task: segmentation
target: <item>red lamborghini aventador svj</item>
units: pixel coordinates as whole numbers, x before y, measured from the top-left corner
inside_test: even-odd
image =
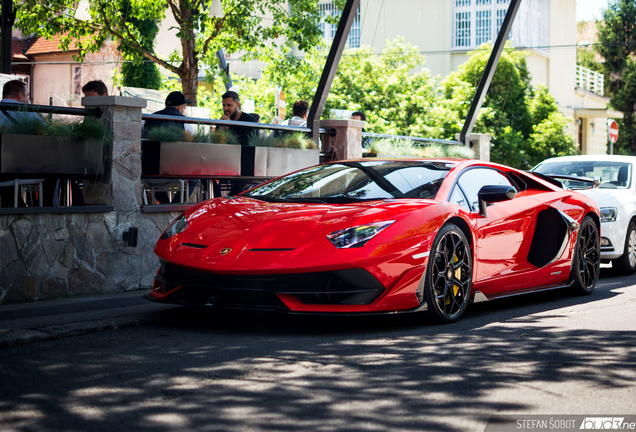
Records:
[[[422,311],[438,322],[453,322],[461,317],[469,303],[535,291],[566,287],[576,294],[591,294],[598,280],[600,263],[599,208],[590,198],[562,187],[555,179],[484,161],[451,159],[409,160],[375,160],[363,159],[316,165],[270,181],[238,195],[204,201],[182,214],[165,230],[154,249],[162,264],[147,299],[163,302],[223,308],[274,310],[296,313],[385,313]]]

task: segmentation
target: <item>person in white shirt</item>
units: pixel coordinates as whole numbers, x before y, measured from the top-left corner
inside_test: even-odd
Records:
[[[294,103],[292,108],[293,116],[292,118],[282,123],[291,126],[307,127],[308,107],[308,103],[303,100],[299,100]]]

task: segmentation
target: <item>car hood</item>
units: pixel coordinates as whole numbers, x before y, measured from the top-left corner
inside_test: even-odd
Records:
[[[621,206],[628,201],[632,201],[633,191],[630,189],[609,189],[595,188],[597,189],[592,189],[576,190],[586,196],[593,199],[600,207],[616,207]]]
[[[422,202],[422,200],[372,201],[349,204],[287,203],[271,203],[249,198],[225,198],[209,201],[195,210],[186,214],[189,226],[181,241],[208,246],[218,242],[228,243],[230,239],[242,239],[253,249],[290,249],[297,248],[319,238],[323,238],[332,232],[367,223],[400,219],[411,212],[434,204],[434,202]]]

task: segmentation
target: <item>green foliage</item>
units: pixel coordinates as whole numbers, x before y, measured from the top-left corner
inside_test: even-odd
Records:
[[[121,72],[123,78],[121,83],[125,86],[153,89],[157,90],[161,88],[162,82],[162,76],[157,65],[153,62],[145,62],[146,58],[143,54],[139,52],[129,43],[121,43],[118,48],[124,54],[124,60],[133,62],[131,63],[122,63]],[[159,30],[158,21],[156,20],[128,16],[131,6],[130,0],[124,0],[122,4],[122,8],[121,12],[125,18],[126,22],[139,31],[141,46],[154,54],[154,42]]]
[[[470,159],[475,157],[474,151],[464,146],[448,145],[436,144],[420,146],[416,145],[413,140],[389,139],[379,139],[373,141],[368,149],[368,153],[377,155],[398,156],[411,156],[416,157],[439,158],[453,157],[460,158],[466,158]]]
[[[433,144],[433,145],[422,147],[421,152],[422,157],[438,158],[442,158],[449,157],[471,159],[475,158],[475,154],[473,150],[467,147],[463,146],[449,145]]]
[[[186,141],[186,135],[184,129],[176,125],[161,125],[144,132],[144,138],[150,140],[154,141],[167,142],[181,142]]]
[[[229,144],[238,145],[239,141],[237,135],[232,131],[230,129],[217,127],[215,131],[210,135],[210,141],[208,141],[212,143],[225,144]]]
[[[620,132],[618,140],[614,145],[614,153],[619,154],[636,154],[636,120],[634,116],[634,107],[636,103],[636,63],[634,59],[636,52],[636,28],[633,24],[636,20],[636,3],[631,0],[619,0],[609,3],[608,8],[604,11],[602,20],[597,23],[597,34],[599,44],[595,46],[598,53],[603,59],[602,70],[606,79],[606,92],[610,97],[610,105],[615,109],[623,112],[624,116],[623,120],[617,120]]]
[[[312,140],[307,137],[305,133],[300,132],[296,133],[287,133],[282,136],[274,136],[266,135],[256,132],[255,132],[250,135],[248,145],[256,147],[272,147],[287,148],[307,150],[314,149],[312,150],[318,149],[318,145]]]
[[[70,137],[79,139],[94,140],[109,142],[110,138],[101,121],[93,117],[88,116],[71,121],[55,120],[51,121],[43,120],[33,117],[22,116],[18,118],[16,122],[3,122],[0,126],[0,133],[30,135],[42,135],[60,137]]]
[[[79,2],[75,0],[22,0],[16,3],[17,11],[16,27],[26,34],[37,34],[47,38],[61,34],[61,48],[67,48],[72,40],[79,47],[78,59],[83,59],[88,52],[96,52],[109,37],[126,48],[127,55],[135,54],[149,59],[180,77],[184,94],[191,99],[197,99],[197,77],[202,65],[207,65],[208,82],[214,81],[218,72],[216,53],[221,47],[231,54],[239,54],[243,60],[260,59],[277,65],[282,70],[292,68],[303,60],[285,55],[293,50],[308,51],[321,43],[320,16],[314,0],[223,0],[224,18],[212,18],[208,16],[209,2],[200,0],[96,0],[90,2],[91,21],[80,21],[74,18],[73,11]],[[160,58],[152,52],[147,43],[149,33],[144,31],[141,22],[161,23],[167,12],[172,14],[176,23],[176,37],[183,41],[180,51],[176,51],[168,58]]]
[[[238,138],[234,132],[226,128],[217,128],[211,132],[209,128],[201,125],[198,125],[193,135],[187,137],[187,141],[199,143],[206,143],[227,144],[238,145],[239,143]]]
[[[529,165],[534,166],[545,159],[553,157],[573,155],[577,154],[578,152],[574,145],[572,137],[563,133],[564,128],[567,126],[567,121],[561,113],[557,111],[549,114],[548,117],[533,127],[532,140],[533,144],[529,151]]]

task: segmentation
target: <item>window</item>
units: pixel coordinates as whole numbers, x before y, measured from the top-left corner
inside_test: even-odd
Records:
[[[453,19],[452,32],[453,48],[472,49],[486,42],[494,42],[502,26],[507,10],[511,0],[454,0],[453,5]],[[512,39],[514,47],[530,47],[548,53],[549,39],[549,0],[528,0],[521,3],[508,38]]]
[[[458,184],[466,195],[469,203],[473,210],[478,212],[479,206],[478,192],[483,186],[490,185],[505,185],[512,186],[512,185],[505,175],[493,169],[485,168],[466,169],[459,179]],[[451,202],[462,205],[452,200],[458,198],[454,190],[451,196]],[[456,184],[455,189],[459,189]]]
[[[76,95],[81,95],[82,93],[81,91],[82,85],[81,66],[73,66],[72,71],[72,84],[73,94]]]
[[[361,34],[360,11],[360,7],[359,7],[355,14],[351,29],[349,35],[346,46],[348,48],[359,48],[361,44]],[[334,17],[340,17],[341,13],[333,1],[321,2],[318,6],[321,17],[325,17],[329,16]],[[327,41],[331,41],[334,39],[337,29],[337,23],[331,23],[325,22],[324,18],[321,18],[320,27],[324,37]]]

